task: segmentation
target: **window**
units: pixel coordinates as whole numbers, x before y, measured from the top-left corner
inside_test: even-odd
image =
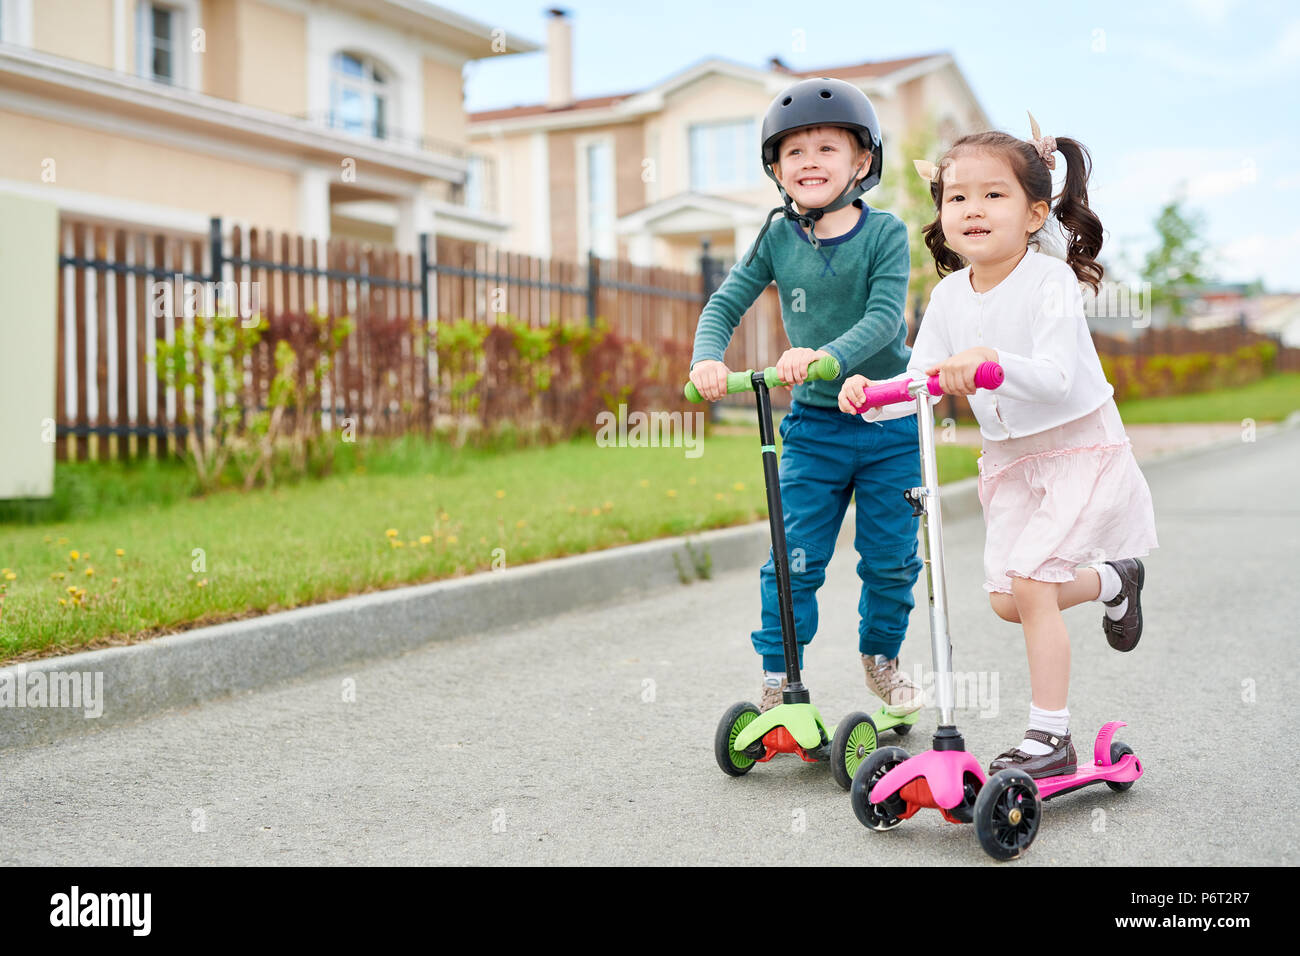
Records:
[[[482,211],[485,207],[484,203],[486,183],[486,162],[482,156],[470,156],[467,160],[467,175],[463,194],[465,207],[472,210]]]
[[[180,69],[182,64],[179,54],[182,49],[181,32],[183,11],[167,5],[145,3],[138,7],[137,45],[140,75],[156,81],[177,85],[181,83]]]
[[[699,192],[710,192],[744,190],[760,184],[760,167],[756,123],[752,118],[748,120],[690,125],[689,132],[691,190]]]
[[[388,117],[391,111],[388,73],[371,58],[347,52],[339,52],[333,56],[331,66],[330,126],[351,132],[385,139],[388,133]]]
[[[615,232],[615,201],[613,151],[611,143],[607,141],[589,142],[585,147],[587,215],[586,228],[587,244],[591,252],[602,258],[614,258],[616,253]]]

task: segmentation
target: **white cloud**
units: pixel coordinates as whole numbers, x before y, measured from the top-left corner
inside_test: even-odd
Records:
[[[1234,87],[1251,86],[1283,79],[1294,74],[1300,66],[1300,20],[1287,23],[1270,46],[1256,54],[1237,60],[1228,60],[1208,55],[1203,51],[1193,52],[1175,47],[1163,41],[1147,43],[1138,51],[1139,55],[1180,79],[1194,78],[1214,80]]]
[[[1119,161],[1098,171],[1090,193],[1094,191],[1098,200],[1109,205],[1122,202],[1163,203],[1181,191],[1189,202],[1197,202],[1256,186],[1259,177],[1255,156],[1265,150],[1167,147],[1132,151],[1120,157]]]
[[[1250,281],[1262,275],[1269,290],[1300,291],[1300,280],[1297,276],[1295,262],[1300,249],[1300,228],[1287,234],[1255,234],[1235,239],[1216,248],[1211,259],[1214,273],[1229,281]]]

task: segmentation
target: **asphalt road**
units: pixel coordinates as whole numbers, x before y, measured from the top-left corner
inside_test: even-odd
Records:
[[[578,612],[525,628],[452,640],[394,659],[43,746],[0,752],[0,864],[706,864],[991,865],[971,831],[926,811],[885,835],[864,830],[825,767],[782,756],[737,780],[718,772],[712,754],[713,728],[728,704],[757,696],[760,672],[747,635],[757,620],[757,567],[607,610]],[[1072,728],[1082,758],[1103,721],[1127,720],[1119,736],[1140,754],[1147,773],[1127,794],[1096,786],[1049,802],[1037,841],[1021,864],[1296,864],[1298,816],[1292,778],[1297,730],[1295,639],[1300,631],[1300,503],[1295,495],[1300,429],[1181,462],[1149,467],[1161,545],[1147,560],[1144,637],[1137,651],[1120,655],[1105,644],[1097,603],[1065,612],[1073,643]],[[945,526],[955,669],[983,675],[983,689],[958,716],[969,749],[984,761],[1020,739],[1029,693],[1021,631],[993,615],[981,586],[982,519],[976,517]],[[822,628],[808,651],[806,678],[826,719],[873,708],[856,655],[857,582],[851,545],[841,542],[822,594]],[[930,668],[923,577],[902,664]],[[923,750],[936,718],[928,709],[904,745]]]

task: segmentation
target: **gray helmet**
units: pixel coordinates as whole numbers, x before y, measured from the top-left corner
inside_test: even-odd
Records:
[[[879,123],[873,107],[866,95],[854,85],[843,80],[822,77],[805,79],[790,86],[775,97],[767,109],[762,128],[761,157],[765,174],[777,185],[784,205],[773,210],[753,246],[746,262],[752,259],[773,215],[780,213],[810,228],[810,241],[815,249],[819,244],[814,232],[815,224],[824,214],[842,208],[879,183],[883,164],[883,146]],[[794,211],[791,199],[771,168],[777,160],[776,150],[781,139],[789,133],[816,126],[840,126],[852,131],[869,155],[867,175],[856,184],[857,170],[838,198],[826,206],[801,214]]]

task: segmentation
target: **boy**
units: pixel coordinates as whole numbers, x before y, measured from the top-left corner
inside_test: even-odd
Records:
[[[780,481],[791,573],[792,605],[800,656],[817,629],[817,597],[851,495],[856,494],[858,573],[861,580],[859,644],[868,686],[896,716],[912,713],[921,707],[920,690],[898,670],[898,654],[913,604],[912,590],[922,565],[917,552],[918,522],[902,491],[921,484],[916,417],[905,409],[871,423],[838,410],[839,381],[805,382],[809,363],[828,354],[839,360],[841,378],[858,373],[877,380],[904,372],[910,355],[902,313],[910,265],[906,229],[897,216],[865,206],[858,197],[880,181],[883,143],[874,109],[862,91],[842,80],[813,77],[790,86],[772,101],[763,123],[761,153],[765,173],[776,183],[784,205],[773,210],[743,263],[737,264],[703,309],[697,328],[690,378],[706,400],[724,396],[727,368],[721,359],[741,317],[772,279],[781,294],[783,322],[792,346],[775,364],[783,380],[793,386],[791,410],[779,425],[783,442]],[[779,705],[786,682],[774,564],[771,555],[761,570],[762,627],[750,635],[765,669],[760,710]],[[787,220],[769,230],[777,212]]]

